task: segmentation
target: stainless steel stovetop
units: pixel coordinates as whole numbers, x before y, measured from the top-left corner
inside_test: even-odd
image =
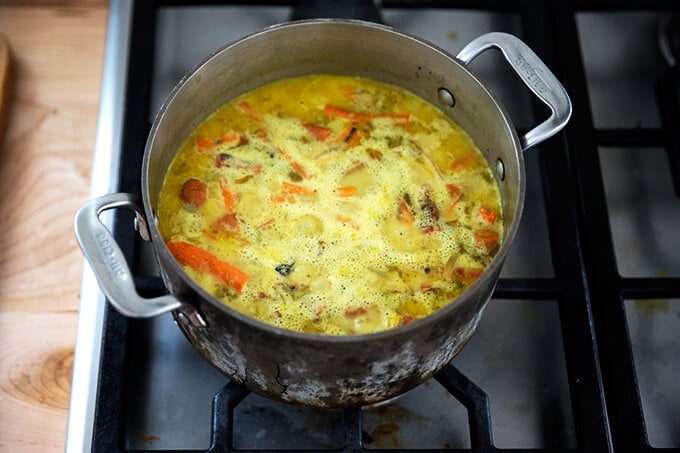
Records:
[[[569,382],[560,304],[548,291],[545,297],[493,299],[476,334],[452,364],[489,395],[494,446],[501,448],[578,448],[580,444],[575,426],[572,391],[579,382]],[[213,396],[228,382],[194,351],[167,315],[144,323],[143,341],[128,345],[137,357],[143,357],[125,394],[120,448],[130,450],[204,450],[210,447]],[[653,84],[669,70],[659,50],[658,31],[671,15],[663,12],[617,11],[577,12],[576,21],[594,127],[614,134],[617,129],[656,129],[662,125]],[[626,278],[680,278],[680,201],[674,191],[665,151],[662,147],[612,145],[597,148],[619,274]],[[680,299],[652,298],[623,299],[649,446],[680,448]],[[215,50],[259,28],[288,20],[292,6],[231,6],[161,7],[157,15],[149,123],[178,79]],[[467,411],[434,379],[392,402],[363,409],[364,448],[471,449]],[[234,410],[234,449],[343,449],[341,413],[293,407],[251,394]],[[92,197],[116,190],[122,134],[132,8],[131,3],[112,1],[101,110],[93,174]],[[91,451],[97,398],[108,398],[98,387],[105,303],[88,268],[84,272],[69,424],[67,452]],[[527,152],[527,201],[520,229],[501,276],[506,279],[550,281],[556,277],[552,244],[562,239],[550,231],[549,211],[560,208],[546,204],[545,168],[539,157],[550,150],[540,146]],[[475,37],[488,31],[505,31],[523,37],[522,16],[515,12],[442,8],[389,8],[382,11],[385,22],[399,29],[422,36],[454,54]],[[536,124],[530,96],[496,55],[486,54],[473,62],[472,69],[488,82],[506,106],[519,130]],[[153,263],[142,253],[139,273],[154,275]]]

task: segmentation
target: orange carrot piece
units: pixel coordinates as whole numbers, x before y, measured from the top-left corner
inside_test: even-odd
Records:
[[[451,164],[450,169],[453,171],[471,167],[475,163],[477,156],[474,154],[470,154],[458,159]]]
[[[237,104],[242,110],[252,118],[259,123],[264,123],[264,117],[247,102],[245,101],[241,101]]]
[[[314,191],[310,189],[296,184],[290,183],[286,181],[282,181],[282,192],[286,194],[302,194],[309,195],[314,194]]]
[[[311,175],[306,172],[304,168],[287,153],[281,148],[277,146],[273,147],[287,162],[290,167],[299,175],[306,179],[310,179]]]
[[[448,192],[451,197],[452,198],[456,198],[461,194],[462,190],[457,185],[453,184],[447,184],[446,187]]]
[[[399,113],[395,114],[389,113],[366,113],[349,111],[333,105],[328,104],[324,107],[324,111],[328,116],[348,119],[357,122],[363,122],[378,118],[390,118],[402,122],[408,122],[410,118],[410,113]]]
[[[270,200],[276,203],[282,203],[287,202],[291,204],[295,204],[296,203],[296,199],[291,195],[272,195],[274,194],[270,195]]]
[[[364,135],[360,130],[356,129],[354,129],[350,134],[345,141],[346,141],[347,145],[346,148],[348,149],[356,146],[359,145],[364,136]]]
[[[400,222],[409,224],[415,222],[415,217],[409,208],[407,204],[403,201],[401,201],[399,206],[399,210],[397,214],[397,218]]]
[[[333,143],[341,143],[347,140],[352,133],[352,131],[357,129],[354,127],[347,127],[340,132],[333,141]]]
[[[311,177],[299,163],[295,161],[291,160],[289,160],[289,164],[294,171],[299,175],[305,178],[306,179],[310,179]]]
[[[338,117],[352,119],[356,119],[357,115],[356,113],[352,112],[330,104],[326,104],[324,108],[325,113],[330,116],[334,117]]]
[[[356,195],[356,187],[352,186],[346,186],[344,187],[336,187],[333,191],[335,194],[341,197],[351,197]]]
[[[483,219],[490,223],[490,224],[494,224],[496,219],[497,215],[496,211],[482,207],[478,210]]]
[[[262,229],[266,229],[274,225],[275,221],[275,219],[273,218],[271,218],[259,225],[259,228]]]
[[[458,203],[460,202],[463,196],[462,194],[463,193],[459,194],[457,198],[447,207],[446,211],[446,215],[450,216]]]
[[[239,142],[241,141],[241,135],[236,132],[233,131],[217,139],[215,139],[215,143],[218,144],[228,143]]]
[[[462,280],[467,283],[471,283],[477,280],[482,274],[484,270],[483,268],[459,267],[454,269],[455,275]]]
[[[240,134],[236,132],[232,131],[221,137],[215,139],[197,138],[195,141],[197,148],[199,152],[203,152],[212,148],[218,145],[225,144],[234,144],[242,142],[242,138]]]
[[[236,198],[226,182],[224,181],[220,185],[224,205],[228,212],[232,212],[236,204]]]
[[[477,244],[484,247],[489,251],[493,250],[498,244],[499,240],[499,234],[494,230],[482,228],[474,231],[473,234],[473,238]]]
[[[199,152],[202,152],[215,146],[213,140],[202,138],[197,138],[195,141],[197,148]]]
[[[328,139],[333,132],[329,129],[319,125],[312,123],[304,123],[303,125],[317,140],[322,142]]]
[[[181,265],[186,266],[201,272],[206,272],[215,276],[228,286],[241,293],[249,278],[248,275],[236,267],[221,260],[209,252],[193,244],[183,241],[171,241],[166,242],[168,249]]]

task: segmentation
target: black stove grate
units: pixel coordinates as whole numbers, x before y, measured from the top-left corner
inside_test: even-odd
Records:
[[[662,128],[597,129],[594,125],[576,21],[577,11],[640,10],[670,12],[679,11],[680,2],[655,0],[611,2],[589,1],[534,2],[530,1],[441,1],[384,0],[382,7],[408,8],[427,7],[509,11],[520,14],[524,40],[551,67],[572,97],[574,116],[564,132],[540,146],[539,156],[554,272],[553,278],[501,279],[493,296],[497,298],[558,301],[577,448],[562,448],[568,451],[593,451],[680,452],[680,448],[653,448],[648,443],[624,309],[624,298],[680,298],[680,278],[624,278],[619,275],[610,226],[598,150],[602,146],[638,147],[655,146],[666,149],[676,191],[680,195],[680,72],[677,68],[658,81],[657,90]],[[138,194],[140,185],[139,170],[148,131],[156,13],[161,6],[183,6],[192,3],[178,0],[134,2],[123,136],[123,152],[118,190]],[[140,322],[123,317],[109,307],[106,312],[98,394],[95,411],[93,451],[124,451],[124,405],[130,350],[139,339]],[[545,451],[549,449],[501,449],[493,446],[488,396],[452,365],[448,365],[435,378],[464,405],[468,412],[471,449],[458,451]],[[233,410],[249,392],[230,382],[215,395],[213,407],[212,445],[208,451],[233,451]],[[342,410],[346,452],[364,451],[361,409]],[[119,244],[137,244],[129,219],[118,214],[113,228]],[[163,288],[157,279],[139,278],[140,293],[159,293]],[[294,2],[248,2],[247,4],[290,5]],[[128,261],[134,262],[134,246],[121,248],[129,251]],[[538,102],[533,106],[538,117],[543,114]],[[206,1],[201,4],[240,3]],[[407,451],[370,449],[374,451]]]

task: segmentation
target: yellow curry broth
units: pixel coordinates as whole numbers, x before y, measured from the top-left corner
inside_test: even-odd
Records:
[[[289,329],[326,334],[348,334],[372,332],[395,327],[427,315],[445,305],[476,280],[492,259],[503,236],[500,193],[487,163],[467,134],[435,107],[403,89],[366,79],[325,75],[314,75],[280,81],[249,92],[222,107],[198,128],[179,149],[164,181],[158,209],[159,228],[171,251],[192,278],[225,303],[260,320]]]

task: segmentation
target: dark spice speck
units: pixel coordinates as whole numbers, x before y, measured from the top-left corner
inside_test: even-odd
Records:
[[[283,276],[287,276],[293,271],[294,263],[288,264],[282,263],[284,264],[280,264],[275,267],[276,272],[277,272]]]

